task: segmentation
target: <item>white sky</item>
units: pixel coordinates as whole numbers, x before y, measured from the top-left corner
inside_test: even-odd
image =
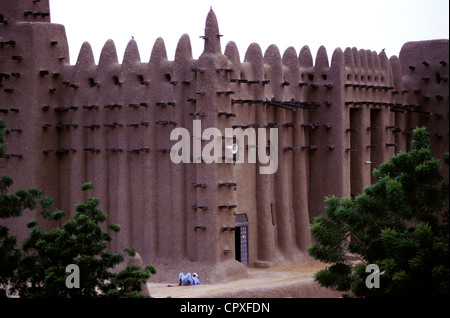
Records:
[[[355,47],[359,49],[368,49],[379,52],[384,47],[388,56],[398,55],[404,42],[413,41],[449,38],[449,5],[448,0],[290,0],[269,1],[265,0],[127,0],[50,0],[51,17],[52,23],[64,24],[69,43],[71,64],[75,64],[82,44],[86,40],[91,44],[97,64],[103,44],[109,39],[114,40],[120,63],[128,41],[134,36],[140,52],[141,61],[148,62],[153,45],[158,37],[163,37],[169,59],[173,60],[177,43],[184,33],[189,34],[194,58],[198,58],[203,50],[204,41],[198,37],[203,35],[206,18],[211,5],[216,14],[222,39],[222,52],[229,41],[235,41],[242,61],[249,45],[253,42],[258,43],[264,52],[270,44],[276,44],[282,54],[288,46],[293,46],[298,54],[303,45],[308,45],[314,57],[320,45],[325,45],[330,59],[335,48]]]

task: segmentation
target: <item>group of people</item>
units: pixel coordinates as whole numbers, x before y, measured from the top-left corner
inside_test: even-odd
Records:
[[[187,273],[185,276],[183,273],[180,273],[179,276],[179,283],[180,287],[182,285],[188,286],[186,285],[201,285],[199,278],[197,273],[193,273],[191,276],[191,273]]]

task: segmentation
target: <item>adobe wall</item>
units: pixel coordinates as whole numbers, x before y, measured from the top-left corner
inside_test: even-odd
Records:
[[[42,124],[50,122],[54,125],[57,120],[57,113],[53,111],[45,111],[43,107],[53,104],[63,104],[64,96],[55,92],[60,88],[60,76],[68,57],[68,49],[64,26],[50,23],[48,1],[13,1],[7,0],[0,3],[0,82],[1,87],[0,100],[0,111],[6,123],[8,131],[6,140],[7,146],[7,152],[1,160],[2,175],[6,174],[12,177],[15,183],[13,189],[45,186],[45,192],[59,200],[59,161],[57,157],[44,157],[42,150],[57,145],[60,137],[56,134],[47,134]],[[19,233],[26,231],[25,223],[32,218],[28,215],[22,217],[10,226]]]
[[[411,42],[404,45],[399,57],[353,48],[333,50],[330,61],[325,47],[320,48],[314,61],[307,45],[297,52],[291,47],[282,54],[274,44],[263,53],[258,44],[253,43],[241,58],[235,43],[231,41],[222,49],[217,19],[212,10],[208,13],[204,35],[205,49],[198,59],[193,59],[189,35],[180,37],[173,62],[168,60],[163,39],[156,40],[149,62],[141,61],[136,42],[129,41],[122,63],[118,60],[113,40],[104,44],[97,66],[89,43],[84,43],[75,65],[68,64],[68,47],[64,27],[49,22],[48,1],[7,1],[0,4],[0,112],[7,125],[7,152],[0,160],[0,175],[11,175],[15,182],[14,189],[36,187],[55,198],[56,207],[73,216],[75,204],[82,200],[81,184],[92,181],[96,189],[90,194],[98,197],[111,222],[120,224],[122,230],[113,241],[113,249],[117,251],[133,246],[145,262],[157,265],[159,280],[183,270],[196,270],[206,282],[225,280],[246,272],[246,267],[235,260],[235,214],[246,214],[248,221],[248,253],[250,266],[266,267],[304,259],[312,240],[308,227],[313,218],[324,213],[324,197],[334,195],[340,197],[356,195],[371,182],[371,170],[400,150],[408,150],[412,128],[426,124],[432,138],[434,155],[440,158],[448,148],[448,40]],[[268,140],[270,128],[278,128],[278,171],[274,174],[259,174],[262,163],[192,163],[200,154],[191,153],[191,163],[174,164],[170,159],[171,132],[176,126],[188,129],[192,138],[191,151],[195,143],[205,147],[211,140],[204,140],[193,132],[193,120],[201,120],[202,130],[215,126],[223,133],[226,127],[266,128]],[[30,212],[8,224],[21,239],[26,236],[25,222],[40,215],[36,212]],[[260,145],[243,145],[238,153],[247,157],[250,149]]]

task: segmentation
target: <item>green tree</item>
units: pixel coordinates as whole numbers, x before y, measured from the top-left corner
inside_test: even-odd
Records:
[[[0,177],[0,219],[6,219],[20,216],[25,209],[35,209],[43,195],[43,191],[33,188],[26,190],[20,190],[11,194],[8,193],[8,188],[13,185],[13,180],[7,176]],[[21,254],[21,250],[17,246],[17,241],[16,237],[9,234],[9,228],[0,224],[0,297],[6,297],[7,286],[11,284],[11,280],[16,271]],[[6,126],[3,120],[0,119],[0,156],[2,156],[6,150],[5,143]]]
[[[112,240],[112,235],[102,229],[101,224],[107,220],[107,215],[97,208],[99,204],[99,199],[94,197],[88,197],[75,206],[76,214],[72,219],[65,221],[61,227],[56,226],[48,231],[40,227],[36,220],[29,221],[27,225],[31,230],[29,237],[25,239],[21,248],[17,248],[17,241],[15,237],[9,235],[9,229],[4,226],[0,226],[0,296],[5,296],[9,293],[16,293],[21,297],[141,297],[142,286],[156,270],[153,266],[142,267],[135,265],[126,266],[124,270],[117,272],[112,271],[113,267],[123,262],[124,256],[119,253],[113,253],[108,249],[108,245]],[[43,196],[43,191],[35,189],[21,190],[13,194],[7,194],[7,188],[12,185],[12,179],[4,176],[0,181],[0,218],[19,217],[25,209],[34,209],[40,205],[44,219],[52,221],[59,221],[66,214],[62,211],[53,211],[53,198]],[[67,288],[66,281],[71,272],[66,272],[66,267],[72,263],[78,267],[80,284],[79,288]],[[0,119],[0,145],[4,144],[2,129],[4,134],[4,123]],[[109,224],[108,228],[116,233],[120,231],[120,227],[116,224]],[[83,192],[94,188],[90,182],[82,186]],[[128,248],[123,251],[132,256],[136,255],[133,249]]]
[[[136,265],[127,266],[124,270],[117,273],[113,273],[110,269],[124,261],[124,256],[119,253],[113,253],[108,250],[108,243],[112,241],[112,235],[102,229],[100,225],[108,219],[105,213],[97,208],[99,204],[99,198],[89,197],[82,202],[76,205],[76,215],[64,223],[61,228],[56,227],[48,231],[38,227],[38,223],[34,219],[28,223],[28,227],[32,228],[30,235],[23,243],[24,254],[20,259],[17,279],[14,287],[22,297],[139,297],[142,286],[156,270],[153,266],[147,266],[143,269]],[[70,264],[78,265],[80,277],[80,288],[66,288],[66,279],[70,272],[66,273],[66,267]],[[52,203],[47,201],[44,211],[45,218],[57,221],[65,214],[61,211],[51,212],[48,208]],[[114,232],[120,232],[120,227],[116,224],[109,224],[108,227]],[[90,182],[82,186],[83,192],[94,188]],[[124,249],[131,256],[135,256],[134,249]]]
[[[317,242],[308,249],[309,254],[315,258],[331,265],[315,274],[314,278],[320,285],[343,292],[348,296],[364,297],[403,296],[441,297],[449,295],[449,231],[448,184],[444,183],[441,168],[440,161],[431,157],[430,140],[425,128],[417,128],[414,132],[411,151],[399,153],[373,171],[376,182],[368,187],[357,197],[339,199],[334,196],[326,199],[326,215],[315,218],[310,228]],[[365,267],[370,264],[376,264],[380,270],[380,288],[367,288],[366,281],[368,274]],[[354,255],[358,261],[349,262],[348,254]],[[448,152],[443,158],[448,166]]]
[[[20,190],[12,194],[7,194],[7,189],[13,184],[13,180],[7,176],[3,176],[0,180],[0,219],[12,218],[20,216],[25,209],[35,209],[39,200],[42,196],[43,192],[36,189]],[[17,237],[9,235],[9,228],[0,224],[0,297],[6,296],[6,292],[7,286],[11,284],[11,280],[14,276],[18,267],[19,262],[21,255],[21,250],[17,246]]]

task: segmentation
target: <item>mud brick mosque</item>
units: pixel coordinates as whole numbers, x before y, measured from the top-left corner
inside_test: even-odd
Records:
[[[314,61],[307,45],[297,52],[291,47],[282,54],[274,44],[263,53],[258,44],[251,44],[242,57],[233,41],[223,49],[216,15],[211,9],[206,18],[203,53],[196,60],[192,55],[190,39],[186,34],[180,37],[173,62],[168,60],[163,39],[156,40],[149,61],[142,61],[135,40],[129,42],[122,61],[118,61],[114,41],[106,41],[97,65],[89,43],[83,44],[75,65],[70,65],[65,26],[51,23],[48,0],[0,0],[0,116],[7,124],[7,151],[0,159],[0,175],[9,175],[15,180],[12,191],[36,186],[55,199],[55,206],[73,217],[75,205],[83,199],[81,184],[91,181],[96,187],[89,195],[98,196],[110,222],[120,224],[121,230],[113,240],[112,250],[121,251],[126,247],[134,247],[145,263],[156,265],[159,271],[155,278],[181,271],[197,271],[204,282],[215,282],[239,276],[250,267],[268,267],[287,262],[296,262],[305,258],[312,239],[308,227],[313,218],[324,213],[324,198],[333,194],[340,198],[356,195],[372,182],[371,171],[396,153],[409,150],[413,128],[426,125],[431,137],[433,154],[438,159],[448,150],[449,134],[449,39],[405,43],[398,57],[357,48],[335,49],[330,60],[325,48],[320,46]],[[171,147],[177,142],[169,138],[173,127],[184,127],[192,133],[194,119],[201,120],[202,129],[215,126],[221,130],[229,127],[278,129],[278,149],[267,147],[278,154],[278,170],[272,174],[258,173],[263,163],[173,163],[170,158]],[[10,230],[21,238],[27,236],[26,222],[35,217],[45,225],[38,212],[28,211],[22,217],[9,221]],[[244,155],[256,144],[239,148]],[[449,170],[443,165],[447,179]]]

